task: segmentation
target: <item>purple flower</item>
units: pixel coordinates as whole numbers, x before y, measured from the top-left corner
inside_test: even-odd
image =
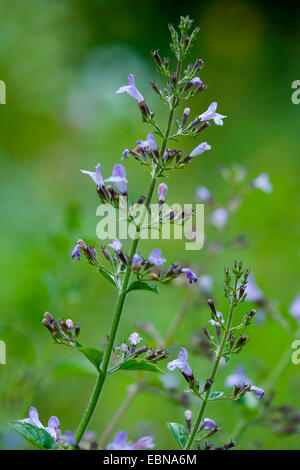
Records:
[[[237,385],[242,386],[246,384],[247,385],[251,385],[252,383],[248,377],[244,375],[244,370],[243,366],[239,365],[234,373],[228,376],[225,382],[225,386],[228,387],[233,387]]]
[[[179,368],[184,375],[188,376],[192,376],[193,374],[191,369],[187,361],[188,357],[188,354],[186,349],[182,347],[179,353],[178,358],[168,363],[167,368],[171,371],[175,370],[175,368]]]
[[[111,182],[115,184],[119,191],[124,195],[127,191],[127,185],[126,172],[124,167],[120,164],[116,164],[113,169],[112,174],[113,175],[104,181],[109,182]]]
[[[89,171],[85,170],[79,170],[84,174],[86,174],[90,176],[96,184],[98,186],[104,186],[104,182],[100,171],[100,163],[98,163],[96,167],[96,171],[94,172]]]
[[[24,423],[28,423],[38,428],[45,429],[55,440],[59,440],[61,435],[60,426],[60,424],[58,418],[54,416],[51,416],[48,422],[48,426],[44,427],[42,423],[40,422],[38,413],[35,407],[31,407],[29,411],[29,418],[27,418],[19,420],[19,421]]]
[[[211,215],[210,220],[211,218],[211,222],[216,228],[220,229],[226,226],[226,223],[227,225],[229,215],[227,210],[224,208],[218,208],[212,212]]]
[[[123,153],[123,157],[126,158],[128,158],[130,154],[129,149],[125,149]]]
[[[106,450],[132,450],[132,446],[129,445],[127,441],[127,435],[126,431],[121,431],[117,433],[112,443],[109,444],[106,448]]]
[[[202,82],[199,77],[196,77],[194,78],[190,81],[193,85],[198,87],[202,85]]]
[[[163,202],[165,201],[168,189],[167,185],[165,183],[161,183],[158,187],[158,198],[159,202]]]
[[[71,256],[74,262],[75,260],[76,256],[79,261],[81,259],[80,250],[80,246],[78,243],[74,248],[71,254]]]
[[[114,239],[112,243],[107,246],[110,246],[117,254],[121,252],[122,246],[122,244],[119,239]]]
[[[139,267],[141,262],[141,257],[138,253],[134,254],[132,261],[132,267],[135,268]]]
[[[148,261],[151,265],[160,266],[166,262],[166,259],[162,258],[160,249],[154,249],[151,253],[148,259]]]
[[[207,202],[211,200],[212,199],[211,194],[211,192],[204,186],[198,186],[196,192],[196,196],[198,199],[199,200],[203,202]]]
[[[138,140],[136,143],[137,146],[142,150],[150,150],[155,152],[158,151],[158,147],[157,146],[153,135],[148,133],[147,138],[145,141]]]
[[[200,427],[203,429],[207,429],[205,430],[216,428],[216,424],[213,420],[209,418],[205,418],[201,424]]]
[[[155,447],[155,445],[153,441],[153,437],[151,436],[145,436],[135,441],[132,445],[132,449],[134,450],[138,450],[151,449]]]
[[[273,187],[269,179],[269,175],[266,173],[261,173],[257,178],[253,180],[252,184],[254,188],[258,189],[268,194],[272,192],[273,191]]]
[[[262,292],[257,286],[255,282],[254,278],[252,274],[250,274],[247,280],[247,284],[245,292],[247,294],[246,301],[255,302],[260,302],[262,301],[264,297]]]
[[[191,270],[192,269],[186,268],[184,268],[181,270],[184,274],[185,272],[190,283],[195,282],[197,282],[198,278]]]
[[[119,431],[121,432],[117,433],[112,443],[109,444],[106,448],[106,450],[137,450],[150,449],[154,447],[153,438],[150,436],[146,436],[139,439],[137,441],[130,445],[127,440],[127,435],[126,431]]]
[[[77,444],[76,443],[76,441],[74,437],[72,432],[69,430],[67,430],[64,435],[61,436],[61,439],[66,442],[69,446]]]
[[[187,421],[191,421],[192,417],[192,411],[187,409],[184,413],[184,416]]]
[[[223,125],[223,118],[226,118],[227,116],[216,113],[217,106],[217,102],[213,102],[204,113],[199,116],[201,119],[201,121],[207,121],[213,119],[216,125],[224,126]]]
[[[300,292],[296,297],[291,304],[289,309],[289,313],[296,319],[299,324],[300,322]]]
[[[129,339],[130,343],[130,344],[135,346],[141,341],[142,341],[143,338],[139,336],[140,335],[136,332],[135,332],[131,334],[128,339]]]
[[[190,157],[194,157],[203,153],[204,151],[212,149],[211,148],[211,146],[206,142],[204,142],[200,144],[191,152],[189,154]]]
[[[215,319],[210,319],[209,322],[211,324],[214,326],[218,327],[222,327],[222,324],[224,324],[224,320],[223,316],[221,312],[216,312],[216,316],[217,314],[218,321],[214,320]]]
[[[133,74],[129,74],[128,77],[128,82],[129,82],[128,86],[123,86],[118,89],[115,93],[118,94],[126,92],[132,97],[139,102],[145,101],[143,97],[136,87],[135,88],[134,78]]]
[[[263,389],[258,387],[254,385],[252,387],[251,385],[250,391],[254,391],[256,393],[256,397],[257,399],[261,399],[264,395],[264,391]]]

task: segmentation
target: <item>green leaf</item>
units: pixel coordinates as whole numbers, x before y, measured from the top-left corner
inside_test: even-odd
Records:
[[[167,424],[169,428],[176,440],[179,444],[182,449],[184,449],[185,446],[188,438],[188,435],[186,430],[183,425],[176,423],[167,423]]]
[[[145,290],[153,292],[158,294],[159,292],[159,291],[156,285],[141,281],[133,281],[135,282],[131,283],[127,290],[127,292],[129,292],[135,290]]]
[[[215,392],[213,392],[209,397],[209,399],[214,399],[219,398],[224,395],[224,392],[220,391],[222,392],[217,391]]]
[[[141,360],[134,359],[130,359],[128,360],[123,362],[115,369],[113,370],[140,370],[164,373],[157,365],[146,360],[141,359]]]
[[[112,284],[116,287],[118,288],[118,287],[113,276],[104,269],[103,269],[99,267],[99,271],[103,276],[106,279]]]
[[[84,358],[84,356],[79,355],[75,356],[74,356],[64,358],[64,359],[58,361],[54,364],[52,372],[55,379],[60,379],[70,377],[95,376],[97,373],[94,366]]]
[[[104,350],[99,350],[95,348],[89,347],[78,347],[77,350],[84,354],[87,358],[96,368],[99,372],[101,362],[104,354]]]
[[[18,421],[12,421],[8,423],[14,430],[20,434],[25,438],[32,444],[38,448],[44,450],[55,450],[56,446],[54,441],[50,434],[44,429],[35,427],[31,424]]]

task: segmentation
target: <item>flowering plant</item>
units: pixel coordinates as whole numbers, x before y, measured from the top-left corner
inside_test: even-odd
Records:
[[[125,219],[135,227],[129,252],[124,247],[120,239],[114,238],[111,243],[99,249],[79,239],[70,255],[74,261],[80,261],[83,256],[116,290],[117,300],[110,331],[103,349],[82,345],[79,341],[80,325],[70,319],[57,321],[48,311],[44,315],[43,323],[56,343],[66,346],[85,356],[96,369],[97,379],[94,389],[76,432],[67,431],[62,433],[58,417],[51,417],[46,428],[40,422],[37,410],[32,407],[27,418],[11,423],[13,427],[37,447],[45,449],[58,449],[103,448],[114,427],[99,441],[87,435],[87,429],[101,397],[102,390],[110,376],[122,370],[155,373],[179,370],[187,383],[189,395],[195,397],[200,404],[194,423],[190,409],[185,411],[186,426],[172,422],[168,425],[180,448],[187,450],[195,446],[209,448],[208,438],[220,430],[220,426],[206,416],[206,409],[210,403],[221,400],[239,401],[252,391],[259,400],[264,396],[264,390],[250,381],[239,367],[236,373],[228,377],[226,385],[233,389],[228,395],[214,390],[214,382],[220,364],[228,362],[232,356],[240,353],[248,342],[248,336],[243,332],[251,323],[256,312],[253,308],[239,322],[235,322],[235,312],[251,295],[258,304],[263,299],[249,272],[241,263],[234,262],[232,270],[225,268],[225,279],[224,292],[229,308],[227,315],[217,311],[215,301],[209,297],[210,281],[203,272],[200,277],[195,269],[175,261],[165,269],[167,261],[159,247],[143,255],[139,248],[141,231],[151,227],[145,223],[156,193],[159,228],[166,222],[182,224],[194,215],[193,211],[177,213],[173,210],[164,211],[168,188],[166,182],[161,182],[171,171],[182,170],[197,157],[212,148],[206,141],[198,143],[192,151],[186,154],[181,150],[167,146],[181,136],[197,138],[213,124],[223,126],[225,115],[218,113],[218,102],[212,102],[208,108],[190,120],[191,108],[185,107],[182,113],[175,120],[175,113],[179,106],[206,89],[199,75],[205,64],[199,59],[185,67],[185,61],[199,33],[199,28],[192,29],[192,22],[189,17],[181,17],[178,31],[170,25],[171,47],[176,59],[176,70],[172,71],[169,59],[162,59],[157,51],[151,52],[158,70],[166,80],[166,88],[160,89],[154,81],[149,84],[169,110],[165,130],[161,129],[153,112],[139,90],[132,74],[128,75],[128,84],[120,87],[115,94],[127,93],[136,101],[144,123],[153,127],[155,136],[149,132],[145,140],[137,140],[136,146],[126,148],[121,155],[124,163],[129,157],[134,159],[149,171],[150,179],[146,196],[141,195],[138,201],[132,201],[125,210]],[[115,343],[127,296],[137,290],[141,290],[158,293],[158,284],[181,281],[182,276],[191,291],[196,284],[210,309],[209,326],[203,329],[210,355],[214,358],[210,376],[206,379],[196,377],[189,364],[187,347],[181,347],[178,356],[162,366],[168,355],[166,348],[174,330],[154,348],[150,348],[145,344],[139,345],[144,340],[136,330],[120,344]],[[120,210],[120,199],[128,197],[128,182],[124,164],[115,164],[110,177],[103,178],[99,162],[94,171],[80,170],[83,174],[88,175],[96,185],[96,191],[101,203]],[[197,199],[211,206],[210,222],[221,232],[226,227],[230,213],[234,212],[241,202],[241,195],[234,194],[228,208],[216,205],[209,190],[201,185],[197,191]],[[154,447],[152,436],[144,436],[130,444],[126,431],[118,431],[113,440],[106,448],[111,450],[150,449]],[[266,174],[261,174],[250,185],[267,193],[271,192],[272,186]],[[138,221],[133,219],[132,210],[138,202],[143,208]],[[236,177],[236,172],[223,168],[223,176],[231,181]],[[232,440],[221,448],[228,449],[236,444]],[[131,392],[132,396],[138,391],[136,386]]]

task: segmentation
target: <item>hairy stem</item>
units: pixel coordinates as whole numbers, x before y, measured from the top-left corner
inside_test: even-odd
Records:
[[[225,330],[223,336],[222,341],[217,354],[212,370],[210,378],[213,384],[215,378],[222,355],[227,341],[231,326],[233,315],[235,305],[233,300],[231,300],[231,306]],[[212,388],[212,384],[206,392],[203,400],[195,423],[185,447],[185,450],[189,450],[193,444],[201,422],[204,416],[204,415],[210,394]],[[237,281],[235,283],[234,289],[236,289]]]
[[[77,444],[80,442],[84,433],[95,410],[105,382],[106,381],[108,368],[118,328],[126,297],[131,273],[131,268],[129,264],[126,269],[121,289],[118,296],[116,307],[111,328],[100,374],[99,375],[91,397],[75,436]],[[182,58],[178,60],[176,75],[176,81],[173,92],[165,134],[162,143],[160,151],[160,160],[162,159],[164,154],[169,137],[173,119],[176,100],[176,96],[177,82],[180,76]],[[154,169],[144,204],[145,205],[145,209],[136,232],[139,232],[151,202],[155,187],[159,174],[160,167],[159,162]],[[139,241],[138,235],[132,242],[130,253],[130,260],[136,252]]]

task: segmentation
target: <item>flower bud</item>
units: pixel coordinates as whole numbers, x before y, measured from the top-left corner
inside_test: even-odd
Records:
[[[158,53],[158,51],[155,51],[151,52],[151,53],[157,65],[160,67],[162,66],[162,62],[160,57]]]
[[[188,107],[184,109],[182,118],[181,127],[184,127],[190,114],[190,107],[189,109]]]

